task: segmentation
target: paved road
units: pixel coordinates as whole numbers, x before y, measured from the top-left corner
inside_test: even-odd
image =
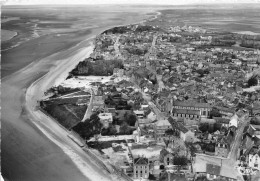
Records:
[[[90,93],[91,91],[91,96],[89,104],[84,116],[82,120],[80,121],[83,122],[87,119],[90,118],[91,114],[92,114],[93,104],[94,92],[92,88],[91,90]]]
[[[207,155],[201,154],[197,154],[196,159],[199,160],[196,164],[198,164],[198,165],[203,162],[210,163],[218,165],[222,165],[223,172],[229,173],[229,174],[238,176],[239,178],[239,180],[244,180],[243,179],[236,169],[235,169],[237,157],[238,150],[240,145],[242,141],[243,131],[245,127],[249,122],[250,119],[249,119],[248,115],[243,115],[239,120],[239,128],[238,128],[234,142],[232,146],[229,154],[227,158],[224,158]]]
[[[120,35],[119,35],[116,40],[114,44],[114,47],[116,55],[119,59],[122,59],[122,54],[120,52],[119,48],[120,42],[119,44]]]
[[[152,37],[154,38],[153,39],[152,44],[147,53],[145,54],[144,59],[147,60],[149,55],[150,55],[153,50],[156,43],[157,37],[159,36],[156,35]]]
[[[135,85],[135,86],[139,91],[140,92],[142,93],[143,98],[147,101],[149,106],[157,116],[157,118],[158,120],[167,119],[167,116],[163,115],[165,114],[161,112],[157,107],[151,100],[151,96],[143,92],[139,86],[133,82]]]
[[[228,159],[230,159],[230,163],[234,164],[236,162],[237,158],[237,154],[239,147],[240,146],[242,141],[243,131],[246,126],[247,125],[248,125],[250,119],[249,119],[248,115],[244,115],[240,118],[239,119],[239,127],[236,133],[236,135],[234,143],[232,146],[231,150],[228,156]]]

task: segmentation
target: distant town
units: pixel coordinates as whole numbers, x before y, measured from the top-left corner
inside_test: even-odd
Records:
[[[63,83],[46,91],[46,99],[39,101],[39,109],[54,119],[63,127],[68,130],[68,136],[93,157],[96,163],[101,166],[110,173],[114,173],[124,180],[135,180],[184,181],[188,180],[201,181],[221,181],[260,180],[260,53],[259,36],[209,30],[205,28],[187,25],[178,25],[173,20],[159,15],[156,19],[148,20],[138,24],[114,27],[103,32],[94,39],[94,50],[88,58],[78,64],[70,73]]]

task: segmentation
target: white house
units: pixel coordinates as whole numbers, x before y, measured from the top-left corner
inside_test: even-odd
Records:
[[[229,127],[233,126],[237,128],[238,126],[238,117],[235,113],[230,119],[229,123]]]
[[[135,110],[134,112],[138,118],[143,118],[144,116],[144,111],[142,110]]]
[[[259,170],[260,170],[260,158],[259,154],[260,156],[260,151],[257,149],[252,149],[249,154],[248,160],[249,164],[248,162],[249,167]]]
[[[157,115],[152,111],[147,115],[147,118],[153,121],[157,119]]]
[[[180,137],[183,141],[188,142],[193,142],[195,137],[194,132],[191,131],[191,130],[185,129],[187,130],[180,130]]]

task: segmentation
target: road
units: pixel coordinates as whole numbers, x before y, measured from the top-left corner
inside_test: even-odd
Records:
[[[120,34],[116,39],[115,44],[114,42],[114,47],[116,55],[116,57],[119,57],[117,58],[122,59],[122,54],[120,52],[119,48],[120,42],[119,44]]]
[[[146,54],[145,53],[144,59],[147,60],[148,60],[149,55],[150,55],[153,50],[155,45],[156,45],[156,41],[158,36],[156,34],[155,36],[154,34],[153,39],[151,46]]]
[[[91,114],[92,114],[93,104],[93,99],[95,95],[94,96],[94,92],[92,88],[90,92],[91,94],[91,96],[89,104],[84,116],[82,120],[80,121],[83,122],[87,119],[90,118]]]
[[[231,175],[236,176],[240,179],[238,180],[243,180],[242,176],[239,173],[236,169],[235,167],[236,165],[237,155],[239,147],[242,141],[243,131],[245,127],[249,122],[250,118],[249,120],[248,115],[243,115],[239,120],[239,127],[236,133],[236,136],[232,146],[229,154],[227,158],[225,158],[213,156],[202,154],[197,154],[196,157],[197,163],[194,164],[197,165],[197,166],[202,163],[205,162],[204,164],[209,163],[218,165],[222,165],[222,169],[224,173]]]
[[[160,91],[165,88],[165,86],[162,80],[162,75],[159,75],[155,72],[157,71],[153,69],[149,66],[145,67],[151,72],[156,75],[157,83],[158,81],[158,87],[159,85],[158,91]],[[154,35],[153,38],[152,44],[147,53],[145,54],[144,59],[147,60],[148,60],[148,58],[151,53],[154,49],[155,44],[156,46],[156,41],[158,37],[158,35]]]
[[[237,153],[242,141],[243,131],[244,129],[248,124],[250,120],[248,116],[249,115],[244,115],[240,118],[239,119],[239,124],[240,122],[238,130],[237,129],[236,134],[235,141],[233,143],[232,147],[228,156],[228,160],[229,159],[231,164],[235,163],[237,159]]]
[[[167,118],[167,116],[163,115],[165,114],[161,112],[157,107],[151,100],[151,96],[142,91],[140,87],[134,82],[133,81],[135,88],[136,88],[140,91],[138,92],[141,92],[143,97],[148,103],[149,106],[153,111],[156,115],[158,120],[168,119]]]

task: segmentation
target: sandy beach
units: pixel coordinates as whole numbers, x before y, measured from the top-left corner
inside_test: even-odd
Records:
[[[23,69],[2,79],[2,96],[2,103],[6,104],[2,108],[2,136],[3,142],[10,142],[2,148],[2,154],[16,155],[19,159],[15,158],[7,160],[3,155],[3,170],[7,164],[11,165],[29,163],[25,170],[6,170],[5,173],[9,173],[12,180],[35,180],[38,176],[38,180],[81,180],[112,180],[104,171],[96,166],[91,160],[86,153],[71,140],[67,136],[67,131],[62,128],[51,119],[35,108],[37,101],[42,98],[46,89],[52,86],[55,82],[64,80],[70,70],[92,52],[94,46],[88,46],[85,48],[79,48],[76,46],[69,50],[55,54],[45,58],[40,61],[31,63],[30,65]],[[14,143],[21,151],[10,150]],[[32,142],[31,147],[23,146],[26,141]],[[17,136],[23,136],[22,141],[17,142]],[[34,149],[34,155],[29,155],[30,149]],[[49,170],[45,174],[41,172],[42,168]],[[54,144],[59,147],[50,147],[46,144]],[[39,129],[30,129],[30,127],[36,127]],[[46,135],[49,139],[43,139]],[[19,133],[21,134],[12,134],[13,132]],[[62,152],[57,150],[62,148]],[[19,178],[14,177],[19,174]],[[20,100],[19,104],[16,100]],[[40,77],[47,72],[43,77]]]
[[[2,79],[2,92],[1,96],[2,106],[2,173],[5,180],[38,181],[70,181],[74,180],[79,181],[93,180],[91,181],[123,180],[109,174],[101,168],[74,142],[67,136],[68,132],[63,128],[54,120],[47,116],[37,109],[37,101],[42,99],[46,90],[54,85],[58,85],[65,80],[69,73],[78,63],[86,58],[93,50],[93,46],[90,42],[96,35],[109,28],[117,25],[138,22],[143,16],[133,18],[130,13],[128,19],[117,21],[108,19],[114,16],[112,13],[109,17],[101,16],[109,20],[105,25],[102,20],[97,28],[93,28],[90,32],[85,29],[78,36],[70,35],[65,35],[73,38],[69,40],[70,48],[66,43],[67,38],[61,38],[56,47],[55,41],[61,36],[56,37],[55,33],[44,37],[44,36],[23,44],[13,50],[5,56],[6,65],[5,68],[10,69],[17,64],[18,69],[8,71]],[[30,49],[35,45],[37,49]],[[81,42],[75,45],[76,41]]]

